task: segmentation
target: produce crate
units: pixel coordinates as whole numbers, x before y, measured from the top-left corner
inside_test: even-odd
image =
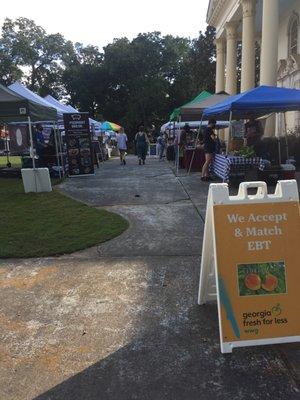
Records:
[[[258,173],[258,179],[261,181],[265,181],[268,185],[275,186],[277,183],[277,181],[283,179],[283,177],[282,170],[280,166],[274,165],[276,166],[271,166],[267,167],[262,171],[259,170]]]

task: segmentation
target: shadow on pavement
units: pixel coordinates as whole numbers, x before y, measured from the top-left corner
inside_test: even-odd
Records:
[[[169,296],[169,303],[166,308],[167,294],[162,301],[163,310],[158,307],[143,316],[142,320],[137,322],[140,331],[131,343],[39,396],[34,400],[130,400],[134,399],[145,400],[176,400],[255,399],[298,399],[299,393],[292,378],[287,371],[274,346],[236,350],[233,354],[221,355],[219,345],[217,312],[215,303],[200,307],[195,305],[195,301],[186,290],[177,300],[175,293],[176,279],[174,274],[174,281],[168,283],[167,287],[172,287],[173,296]],[[149,297],[148,305],[155,294],[151,293]],[[162,313],[158,318],[154,315]]]

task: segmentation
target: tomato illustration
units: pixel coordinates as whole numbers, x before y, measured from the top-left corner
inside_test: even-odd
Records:
[[[251,290],[255,291],[260,289],[261,287],[261,279],[258,274],[253,273],[249,273],[245,278],[244,282],[246,287]]]
[[[278,284],[278,278],[275,276],[269,273],[269,275],[268,273],[265,280],[262,284],[262,288],[266,291],[271,292],[275,290],[277,288]]]

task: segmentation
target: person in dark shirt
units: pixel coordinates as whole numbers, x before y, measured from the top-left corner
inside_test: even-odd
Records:
[[[148,148],[150,144],[150,142],[148,136],[145,131],[143,125],[140,125],[139,130],[136,134],[135,137],[135,142],[137,154],[138,155],[139,165],[144,164],[145,164],[146,157]]]
[[[35,129],[34,138],[34,143],[36,151],[36,154],[40,157],[42,157],[44,153],[45,148],[47,147],[43,134],[43,127],[41,124],[37,124]]]
[[[253,146],[254,150],[258,147],[261,141],[263,134],[263,130],[260,122],[256,120],[255,120],[254,116],[250,116],[249,120],[245,125],[245,143],[248,147]]]
[[[210,119],[208,123],[208,125],[204,133],[203,142],[204,142],[205,162],[202,169],[202,175],[201,180],[204,181],[208,181],[210,180],[209,173],[209,168],[211,163],[213,159],[213,157],[216,151],[216,147],[217,137],[214,131],[216,123],[215,119]]]

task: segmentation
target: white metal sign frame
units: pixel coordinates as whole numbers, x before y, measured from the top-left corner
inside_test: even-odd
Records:
[[[217,278],[218,274],[216,240],[213,207],[217,205],[251,204],[299,201],[299,194],[296,180],[288,180],[284,181],[278,181],[274,194],[268,194],[267,185],[265,182],[244,182],[240,184],[239,190],[237,196],[229,196],[229,188],[227,183],[215,184],[210,184],[206,210],[206,216],[203,241],[198,299],[198,304],[202,305],[208,302],[216,299],[218,307],[219,328],[221,349],[221,353],[231,353],[233,348],[271,344],[282,343],[300,342],[300,336],[284,337],[265,339],[242,340],[231,342],[223,342],[223,336],[221,320],[221,303],[220,298],[219,283]],[[247,194],[250,188],[258,189],[255,195]]]

